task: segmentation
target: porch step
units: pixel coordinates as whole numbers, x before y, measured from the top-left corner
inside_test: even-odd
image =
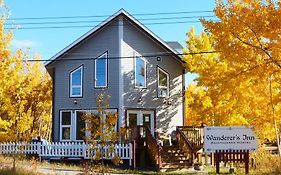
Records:
[[[185,155],[185,153],[177,146],[166,146],[162,147],[162,152],[161,156],[162,160],[162,168],[160,169],[179,169],[188,168],[192,165],[191,160],[189,156],[190,155]]]

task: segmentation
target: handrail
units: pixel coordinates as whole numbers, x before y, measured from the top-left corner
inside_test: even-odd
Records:
[[[176,128],[179,130],[180,130],[189,142],[190,143],[193,150],[196,151],[197,151],[202,148],[203,144],[204,137],[203,132],[203,127],[189,126],[180,126]]]
[[[184,142],[184,144],[187,144],[190,150],[193,150],[193,146],[191,142],[190,144],[190,142],[182,131],[182,130],[179,129],[179,127],[176,128],[177,137],[177,141],[180,142]]]
[[[184,151],[185,154],[190,155],[191,155],[191,161],[192,163],[194,159],[199,148],[201,148],[202,144],[202,136],[203,132],[201,132],[201,130],[203,131],[203,127],[199,127],[183,126],[178,126],[176,129],[178,145],[179,145],[182,151]]]
[[[159,170],[162,166],[162,159],[161,157],[162,147],[158,144],[156,139],[152,136],[151,131],[147,126],[144,126],[145,132],[146,141],[147,147],[149,149],[147,149],[152,160],[153,160],[155,164],[158,168]]]
[[[178,145],[183,152],[186,154],[184,155],[191,155],[191,160],[190,158],[191,163],[193,163],[194,157],[195,157],[192,145],[188,140],[182,131],[177,127],[176,129],[177,137],[177,141]]]

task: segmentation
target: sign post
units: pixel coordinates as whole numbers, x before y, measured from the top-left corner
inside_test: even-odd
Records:
[[[231,162],[244,162],[245,166],[246,174],[250,173],[249,172],[249,151],[255,151],[258,146],[257,142],[257,138],[253,131],[253,127],[235,126],[230,127],[204,127],[204,146],[205,152],[214,152],[215,154],[216,169],[216,173],[219,173],[219,164],[221,161],[226,162],[230,161]]]

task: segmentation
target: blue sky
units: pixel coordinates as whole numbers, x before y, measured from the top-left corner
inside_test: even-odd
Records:
[[[88,0],[79,1],[75,0],[30,0],[26,1],[20,0],[6,0],[5,3],[11,12],[10,18],[56,17],[67,16],[78,16],[101,15],[110,15],[122,8],[132,14],[139,14],[171,12],[207,11],[212,11],[215,6],[215,0],[198,0],[194,1],[188,0],[178,0],[174,1],[162,0],[104,0],[100,1]],[[17,48],[28,47],[32,53],[35,52],[40,54],[43,59],[48,59],[92,28],[88,27],[82,27],[80,28],[41,29],[19,29],[13,30],[14,36],[14,40],[11,45],[13,49]],[[165,41],[177,41],[184,45],[185,45],[186,32],[192,27],[195,27],[196,31],[201,32],[202,28],[200,23],[176,23],[178,24],[147,25],[148,28]],[[188,14],[165,15],[153,16],[134,16],[143,23],[164,22],[163,20],[159,21],[142,21],[143,18],[176,17],[201,16],[207,16],[214,15],[211,13],[192,13]],[[27,22],[56,22],[75,21],[88,20],[101,21],[107,18],[105,17],[87,19],[83,18],[77,19],[70,19],[29,20],[13,20],[14,23]],[[195,21],[199,19],[197,18],[189,19],[167,20],[165,21]],[[36,26],[64,26],[68,24],[61,24],[53,25],[49,24],[43,25],[36,25]],[[20,25],[23,27],[31,27],[35,25]],[[93,27],[99,23],[90,23]],[[73,25],[90,25],[88,24],[70,24]]]

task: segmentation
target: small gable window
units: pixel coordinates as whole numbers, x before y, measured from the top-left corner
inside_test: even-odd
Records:
[[[82,88],[83,72],[83,66],[80,66],[80,67],[76,69],[70,73],[70,97],[82,97]]]
[[[146,86],[146,61],[142,58],[138,56],[135,59],[135,87],[145,88]]]
[[[169,74],[165,71],[162,69],[158,67],[158,72],[157,70],[158,74],[158,97],[165,97],[169,96]]]
[[[108,59],[108,53],[106,52],[100,56],[97,59],[96,57],[95,64],[95,86],[96,88],[107,87],[107,75],[108,71],[107,69]]]

